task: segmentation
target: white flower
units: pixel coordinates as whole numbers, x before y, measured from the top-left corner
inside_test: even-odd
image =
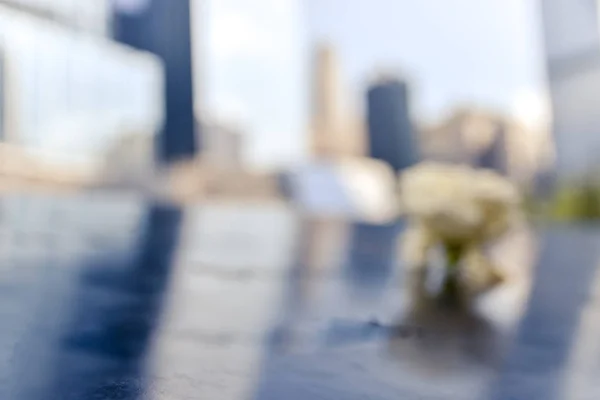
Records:
[[[409,218],[409,225],[403,237],[403,254],[409,265],[424,264],[430,249],[438,244],[458,250],[457,257],[468,263],[472,260],[485,261],[481,254],[481,245],[502,235],[517,221],[521,219],[520,208],[521,199],[517,188],[508,180],[492,171],[473,168],[466,166],[431,163],[421,163],[407,170],[401,175],[399,188],[400,212]]]

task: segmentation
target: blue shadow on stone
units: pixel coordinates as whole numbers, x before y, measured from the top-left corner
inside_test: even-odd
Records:
[[[330,322],[328,330],[324,334],[324,346],[333,348],[358,343],[363,343],[369,341],[380,340],[384,337],[390,334],[390,329],[381,325],[377,321],[349,320],[337,319]]]
[[[266,338],[267,358],[272,354],[284,350],[292,343],[293,331],[295,322],[301,315],[305,307],[308,298],[310,294],[310,287],[315,281],[308,263],[307,256],[310,252],[310,245],[312,240],[311,235],[313,231],[311,220],[304,220],[300,228],[299,239],[294,250],[292,261],[284,278],[285,285],[283,290],[280,309],[278,311],[278,317]]]
[[[386,323],[367,317],[341,317],[337,315],[338,309],[320,319],[318,324],[302,326],[303,322],[298,320],[298,313],[290,312],[300,297],[287,291],[283,296],[288,296],[282,311],[288,318],[285,324],[276,325],[274,330],[281,342],[266,349],[254,399],[261,400],[281,399],[298,400],[310,398],[359,400],[367,398],[386,399],[415,398],[435,398],[432,391],[415,389],[412,380],[416,379],[425,384],[432,378],[426,371],[436,371],[444,374],[458,368],[491,371],[500,364],[508,339],[473,310],[441,303],[434,297],[416,298],[413,306],[398,311],[399,315]],[[378,302],[371,301],[389,290],[404,290],[389,285],[390,279],[394,279],[396,264],[396,238],[402,224],[392,226],[374,226],[356,223],[349,245],[347,257],[333,285],[339,285],[348,292],[357,306],[377,307]],[[301,346],[294,348],[295,339],[302,337],[306,329],[310,330],[308,350]],[[288,283],[294,282],[302,273],[302,263],[296,263]],[[382,365],[387,365],[385,373],[379,374],[377,369]],[[409,378],[406,371],[415,372]],[[347,307],[348,303],[342,303],[339,307]],[[288,347],[280,345],[287,340]]]
[[[526,312],[517,330],[516,336],[496,382],[492,385],[488,399],[497,400],[528,399],[561,400],[560,393],[562,381],[561,377],[565,374],[569,355],[579,326],[581,313],[589,301],[591,289],[598,268],[600,236],[597,228],[564,225],[547,229],[542,239],[542,253],[535,272],[534,284]]]
[[[350,344],[358,344],[380,339],[390,334],[390,330],[367,320],[354,320],[336,319],[328,320],[324,331],[314,332],[323,346],[318,352],[296,364],[295,344],[297,339],[303,340],[303,318],[313,315],[315,309],[306,309],[306,300],[311,294],[311,285],[317,284],[319,277],[312,274],[304,258],[306,251],[304,244],[310,242],[311,229],[305,229],[301,234],[300,244],[294,262],[290,267],[287,277],[280,314],[281,318],[277,320],[271,331],[262,363],[261,372],[253,398],[257,400],[267,400],[285,398],[291,400],[310,398],[305,395],[316,382],[299,372],[294,372],[296,367],[311,369],[311,358],[319,365],[329,351]],[[334,278],[341,280],[345,289],[351,292],[350,296],[356,294],[359,302],[375,297],[383,293],[388,282],[394,273],[396,240],[399,224],[384,226],[365,224],[353,224],[349,243],[339,269],[332,266],[326,270],[337,271]],[[303,381],[306,383],[299,386],[288,385],[285,380],[291,376],[297,377],[297,383]],[[328,396],[315,398],[348,398],[333,389]]]
[[[398,233],[400,229],[400,223],[385,225],[375,225],[358,223],[353,225],[350,244],[348,248],[347,260],[344,267],[343,274],[351,289],[358,294],[373,294],[381,292],[393,274],[396,266],[396,247]]]
[[[100,259],[92,260],[83,268],[78,289],[73,299],[71,317],[59,341],[51,384],[50,392],[43,394],[40,400],[61,399],[77,399],[128,400],[143,398],[153,383],[145,377],[145,358],[153,332],[159,322],[163,300],[169,281],[173,256],[178,245],[182,211],[177,208],[165,206],[151,206],[138,246],[131,255],[122,256],[109,253]]]

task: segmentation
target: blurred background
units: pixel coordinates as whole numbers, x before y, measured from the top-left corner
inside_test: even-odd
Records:
[[[308,165],[324,173],[339,162],[352,160],[365,168],[377,159],[396,172],[422,159],[468,163],[493,168],[514,179],[532,194],[550,195],[550,184],[558,175],[566,187],[559,197],[569,206],[583,186],[594,186],[592,99],[596,35],[595,4],[577,6],[565,13],[561,2],[491,1],[481,5],[464,0],[441,7],[427,1],[416,5],[381,0],[371,5],[310,0],[202,1],[167,6],[158,1],[126,0],[77,2],[65,0],[2,1],[1,94],[2,186],[136,190],[157,191],[197,198],[209,196],[276,197],[281,194],[281,176],[309,176]]]
[[[600,230],[591,222],[600,217],[600,103],[600,28],[595,0],[0,0],[0,356],[0,396],[4,399],[258,399],[584,399],[597,398],[599,316],[598,307]],[[494,169],[521,187],[531,222],[491,252],[518,277],[478,303],[477,313],[447,314],[415,295],[419,307],[406,310],[397,238],[405,223],[396,216],[396,179],[400,172],[426,159]]]

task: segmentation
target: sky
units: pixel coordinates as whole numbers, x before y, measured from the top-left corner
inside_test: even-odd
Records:
[[[306,28],[302,22],[300,3],[289,0],[210,0],[195,12],[203,13],[207,24],[207,39],[201,53],[206,55],[206,60],[196,63],[204,68],[197,89],[202,105],[206,108],[209,115],[240,126],[249,137],[248,160],[255,165],[283,165],[299,159],[305,151],[306,95],[308,88],[306,84]]]
[[[308,118],[308,98],[310,87],[309,64],[311,45],[318,41],[327,41],[335,47],[339,56],[348,97],[360,106],[368,78],[377,68],[392,71],[411,81],[414,114],[418,120],[436,120],[458,105],[473,104],[511,113],[533,126],[548,118],[540,22],[536,2],[524,0],[257,0],[208,0],[200,12],[206,23],[206,38],[202,50],[206,56],[200,85],[203,101],[209,113],[242,125],[250,140],[248,159],[252,164],[270,166],[300,162],[305,159]]]

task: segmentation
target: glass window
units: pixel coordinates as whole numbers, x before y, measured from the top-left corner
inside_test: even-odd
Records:
[[[0,50],[0,142],[6,141],[5,140],[5,95],[6,97],[5,90],[5,74],[4,59],[4,55],[1,48]]]

